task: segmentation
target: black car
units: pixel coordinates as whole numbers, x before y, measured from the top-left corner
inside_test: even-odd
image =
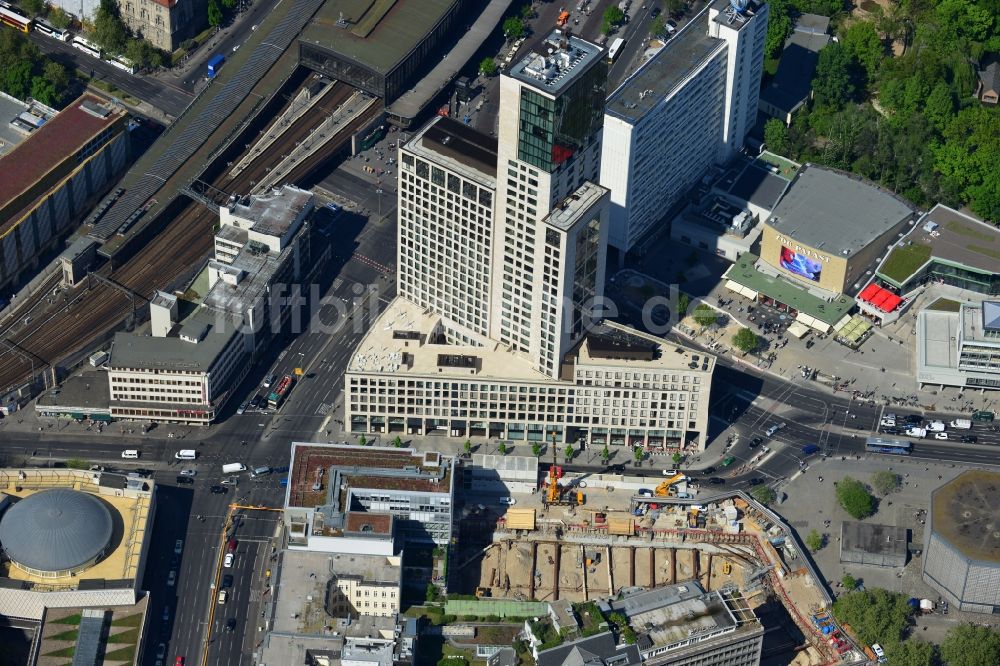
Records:
[[[262,405],[264,401],[263,397],[259,393],[253,396],[250,402],[250,408],[255,409],[259,409]]]
[[[918,425],[923,422],[923,418],[919,415],[907,415],[904,420],[909,425]]]
[[[194,483],[194,479],[188,476],[177,476],[176,481],[178,485],[192,484]]]
[[[763,484],[766,481],[762,478],[758,477],[757,478],[753,478],[748,481],[749,485],[751,486],[755,486]]]
[[[212,494],[225,494],[229,491],[225,486],[213,485],[210,489]]]
[[[889,426],[891,427],[883,427],[882,432],[886,434],[899,435],[905,433],[905,429],[897,426],[895,427]]]
[[[707,481],[711,484],[716,485],[721,485],[726,483],[726,479],[719,477],[712,477]]]
[[[227,588],[233,586],[233,575],[229,574],[225,574],[222,579],[222,588]]]
[[[962,443],[976,443],[978,440],[977,436],[969,435],[964,435],[959,438]]]
[[[710,475],[716,471],[716,467],[709,467],[705,468],[701,473],[706,476]]]
[[[237,622],[235,618],[229,618],[226,622],[226,629],[229,633],[235,631],[236,626]]]
[[[621,474],[625,474],[625,464],[615,464],[617,465],[612,465],[607,468],[612,473]]]
[[[757,437],[751,440],[749,444],[749,448],[753,449],[759,447],[763,442],[763,438]]]

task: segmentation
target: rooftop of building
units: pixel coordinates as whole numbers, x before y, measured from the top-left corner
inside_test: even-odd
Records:
[[[378,639],[353,638],[346,640],[341,652],[341,662],[348,661],[353,663],[362,662],[379,666],[393,666],[394,643]]]
[[[343,553],[327,553],[327,576],[350,577],[356,578],[368,583],[387,583],[399,585],[402,578],[402,569],[399,556],[390,558],[382,555],[354,554]]]
[[[150,479],[144,479],[145,490],[123,490],[123,476],[62,468],[0,469],[0,494],[19,500],[27,499],[53,489],[68,490],[88,495],[104,506],[113,517],[108,550],[96,564],[70,576],[53,578],[36,576],[14,566],[6,558],[0,566],[0,576],[32,585],[68,586],[74,589],[87,586],[89,581],[135,581],[140,574],[138,567],[146,530],[151,528],[154,482]],[[58,546],[52,543],[47,550],[52,550]],[[66,508],[59,508],[62,513],[66,515]]]
[[[1000,301],[985,301],[980,304],[964,303],[960,312],[963,341],[980,343],[989,342],[1000,346]]]
[[[108,367],[113,370],[123,368],[166,370],[170,371],[207,372],[217,357],[238,331],[239,322],[227,314],[211,311],[197,306],[191,314],[177,323],[166,338],[132,332],[117,332],[113,340]],[[198,342],[188,341],[185,337]]]
[[[669,96],[689,77],[720,51],[726,49],[726,41],[708,35],[704,16],[706,9],[693,18],[651,58],[621,84],[607,99],[606,113],[633,124],[637,122]]]
[[[575,36],[567,29],[556,29],[536,45],[517,62],[512,65],[506,75],[554,97],[559,94],[592,65],[603,57],[604,48]]]
[[[767,224],[796,242],[832,255],[849,257],[865,248],[876,239],[914,215],[916,211],[905,200],[859,177],[833,169],[806,164],[796,175],[787,191],[772,212]]]
[[[964,556],[971,560],[995,564],[1000,563],[1000,501],[1000,473],[983,470],[968,470],[933,491],[931,497],[931,527],[934,533],[948,542]]]
[[[768,86],[761,90],[760,100],[785,112],[789,113],[808,98],[812,89],[812,81],[818,61],[818,52],[830,42],[831,36],[824,33],[801,32],[796,30],[790,35],[785,44],[777,71]]]
[[[959,312],[931,308],[927,308],[918,313],[918,327],[922,334],[918,337],[917,344],[918,368],[923,367],[955,370],[958,366],[958,342]]]
[[[693,370],[710,373],[714,370],[715,357],[710,354],[669,342],[612,321],[606,321],[590,331],[568,355],[577,363],[589,366],[606,366],[636,369],[640,368],[674,370]]]
[[[383,514],[368,512],[362,512],[352,511],[347,513],[344,526],[344,531],[363,534],[373,534],[390,535],[392,531],[393,518],[391,514]]]
[[[22,114],[30,112],[28,105],[12,98],[0,96],[0,157],[10,152],[30,134],[34,132],[39,121],[32,118],[30,123],[18,118]]]
[[[723,598],[717,591],[707,592],[694,582],[668,586],[626,594],[623,598],[607,603],[613,611],[622,612],[636,631],[647,634],[654,645],[668,645],[685,640],[699,633],[712,633],[725,629],[736,629],[738,622]]]
[[[758,256],[748,253],[740,256],[726,272],[724,277],[742,286],[774,299],[824,323],[833,326],[852,310],[855,304],[855,299],[844,294],[838,295],[831,301],[812,294],[804,287],[777,276],[765,273],[757,268]]]
[[[404,145],[404,151],[408,152],[475,180],[486,187],[495,189],[496,183],[498,142],[496,138],[476,130],[454,119],[441,116],[435,116]]]
[[[329,496],[329,470],[334,467],[339,469],[351,488],[403,490],[414,492],[449,493],[449,463],[435,452],[419,452],[409,449],[302,443],[292,443],[291,460],[288,487],[286,493],[286,505],[294,507],[316,507],[326,503]],[[323,470],[322,490],[312,490],[318,470]],[[437,479],[443,470],[444,478],[435,483],[430,480],[432,476]],[[379,476],[378,470],[385,470],[393,475]]]
[[[618,645],[612,633],[608,631],[574,641],[564,643],[556,647],[540,651],[536,662],[537,666],[599,666],[603,664],[613,664],[617,666],[634,666],[642,662],[637,645]]]
[[[243,247],[230,263],[212,261],[207,264],[204,270],[209,271],[210,267],[239,277],[237,282],[233,284],[221,278],[207,291],[201,302],[207,308],[241,317],[268,289],[274,276],[292,249],[290,244],[281,253],[261,252],[247,246]]]
[[[852,521],[843,521],[841,531],[841,551],[857,551],[870,554],[904,556],[907,554],[908,530],[904,527]]]
[[[544,219],[545,223],[562,231],[568,231],[577,223],[585,218],[593,207],[599,203],[602,198],[610,192],[607,188],[587,181],[564,199],[556,204]]]
[[[265,235],[279,237],[284,236],[313,199],[313,193],[285,183],[280,189],[276,188],[262,194],[257,194],[235,199],[228,204],[229,212],[242,219],[252,221],[251,231]]]
[[[829,33],[830,18],[822,15],[807,13],[802,13],[795,17],[794,30],[798,32],[824,35]]]
[[[743,201],[768,211],[772,211],[790,185],[791,181],[752,161],[744,168],[735,173],[727,172],[718,185],[729,195],[738,200]]]
[[[74,155],[96,136],[128,113],[122,108],[115,108],[111,104],[92,94],[85,93],[31,134],[29,138],[0,158],[0,173],[5,174],[0,180],[0,208],[30,188],[66,159]]]
[[[387,74],[417,48],[459,0],[341,0],[324,3],[300,35],[300,40],[314,44],[368,67],[382,75]]]
[[[91,414],[100,413],[109,414],[109,375],[105,370],[88,369],[65,378],[60,385],[40,394],[36,400],[36,412],[47,410],[62,412],[78,418],[83,418]]]
[[[892,250],[878,270],[878,274],[898,286],[903,284],[921,269],[932,257],[967,269],[984,273],[1000,273],[1000,229],[969,215],[955,210],[938,203],[919,220],[910,233]]]
[[[739,31],[748,24],[755,15],[758,9],[758,3],[754,0],[715,0],[709,7],[718,12],[712,20],[731,29]]]

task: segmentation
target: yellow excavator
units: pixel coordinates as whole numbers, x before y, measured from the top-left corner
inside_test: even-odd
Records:
[[[655,495],[659,497],[672,497],[676,496],[678,492],[677,485],[682,482],[687,481],[688,477],[684,473],[679,473],[667,479],[666,479],[655,488]]]

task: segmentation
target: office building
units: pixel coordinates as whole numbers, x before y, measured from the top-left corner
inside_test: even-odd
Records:
[[[149,334],[119,332],[115,335],[108,364],[112,417],[203,425],[211,423],[236,386],[276,332],[290,319],[296,305],[295,294],[284,291],[290,285],[296,285],[311,262],[308,230],[304,222],[313,208],[312,193],[286,185],[280,190],[232,201],[220,209],[220,226],[215,235],[215,253],[182,296],[158,292],[150,303]]]
[[[496,190],[497,140],[452,119],[436,116],[400,149],[398,204],[398,293],[414,303],[440,313],[457,326],[484,336],[489,334],[489,317],[493,232],[494,198]],[[448,331],[463,338],[457,331]]]
[[[1000,389],[1000,301],[985,301],[978,303],[961,303],[957,310],[952,301],[942,299],[921,311],[917,318],[917,380],[921,387],[926,385],[955,386],[961,388]]]
[[[26,112],[13,119],[12,126],[32,127],[29,136],[0,158],[0,254],[0,286],[7,294],[31,277],[45,253],[58,252],[67,236],[74,232],[87,209],[109,189],[131,160],[127,111],[91,94],[84,94],[48,121]]]
[[[746,601],[738,593],[718,591],[706,592],[696,581],[648,590],[637,589],[625,592],[621,597],[598,604],[605,616],[615,613],[623,615],[638,636],[637,644],[644,663],[671,666],[696,666],[714,664],[730,666],[756,666],[760,663],[764,630]]]
[[[391,556],[409,543],[445,545],[450,543],[454,473],[454,461],[434,452],[419,453],[412,450],[378,446],[365,447],[300,443],[293,443],[284,512],[289,548],[338,553],[354,553]]]
[[[602,293],[607,231],[605,203],[597,201],[602,189],[592,184],[579,193],[586,182],[598,183],[607,67],[603,49],[567,33],[555,31],[501,76],[496,207],[492,266],[490,338],[527,357],[538,371],[552,378],[558,377],[562,357],[583,335],[587,309]],[[593,203],[593,209],[571,217],[560,213],[573,193]]]
[[[332,554],[329,560],[330,577],[325,598],[325,610],[331,617],[342,618],[362,616],[387,617],[393,618],[400,612],[402,570],[401,555],[388,556],[356,554]]]
[[[713,164],[725,163],[742,149],[746,135],[755,122],[769,9],[764,3],[730,3],[725,0],[715,0],[609,96],[605,113],[600,183],[611,189],[611,226],[608,243],[623,253],[632,249],[641,238],[657,233],[666,213],[701,179]]]

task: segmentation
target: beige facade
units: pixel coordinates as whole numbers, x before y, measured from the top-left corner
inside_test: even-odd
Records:
[[[399,583],[387,582],[367,581],[358,576],[336,576],[335,584],[342,597],[350,606],[354,614],[381,617],[392,617],[400,612]]]
[[[849,262],[847,258],[839,256],[805,245],[782,233],[765,223],[761,238],[761,259],[778,270],[786,278],[835,293],[843,293],[849,268]],[[790,251],[818,264],[822,268],[818,272],[818,280],[813,280],[786,269],[782,265],[782,251]]]
[[[174,0],[118,0],[122,18],[132,30],[140,34],[157,48],[170,52],[178,48],[181,42],[195,35],[207,26],[207,3],[203,0],[193,0],[181,2]]]

